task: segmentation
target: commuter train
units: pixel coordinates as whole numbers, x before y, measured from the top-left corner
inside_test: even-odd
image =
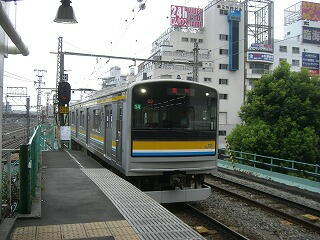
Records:
[[[195,82],[178,80],[147,80],[133,83],[123,87],[101,90],[85,100],[71,105],[70,110],[72,140],[97,156],[119,171],[135,185],[160,203],[196,201],[206,199],[211,193],[211,189],[203,184],[205,174],[211,173],[217,169],[218,93],[214,88]]]

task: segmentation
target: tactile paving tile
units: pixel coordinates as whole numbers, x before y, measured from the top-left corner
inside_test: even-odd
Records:
[[[46,232],[44,233],[37,233],[36,238],[36,240],[61,240],[62,238],[61,232]]]
[[[104,222],[93,222],[91,223],[84,223],[82,224],[86,231],[88,230],[101,229],[108,229],[107,224]]]
[[[17,234],[35,234],[36,232],[36,226],[30,226],[26,227],[19,227],[15,229],[14,233]]]
[[[63,231],[62,234],[62,239],[78,239],[87,238],[87,237],[84,231],[83,230],[77,231],[73,231],[69,230],[67,231]]]
[[[38,226],[37,229],[37,234],[42,233],[49,233],[60,232],[60,225],[49,225],[45,226]]]
[[[102,228],[100,229],[86,230],[87,236],[88,238],[101,237],[112,236],[111,231],[106,228]]]
[[[11,239],[14,240],[36,240],[36,236],[35,233],[32,233],[18,234],[15,233],[13,234]]]
[[[102,191],[112,202],[119,211],[139,235],[140,239],[151,240],[190,239],[197,240],[204,239],[201,235],[196,232],[190,227],[163,207],[150,197],[131,184],[110,171],[106,169],[83,169],[82,170]],[[133,239],[131,238],[124,238],[130,235],[119,235],[115,234],[115,239]],[[116,231],[110,227],[111,232]]]

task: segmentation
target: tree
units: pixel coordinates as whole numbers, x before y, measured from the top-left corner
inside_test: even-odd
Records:
[[[320,81],[318,77],[309,77],[307,69],[302,69],[301,72],[291,72],[289,63],[282,62],[279,67],[274,70],[272,74],[264,75],[260,79],[256,80],[254,89],[248,93],[246,104],[241,109],[240,114],[243,124],[237,126],[227,138],[229,144],[231,149],[235,150],[288,159],[311,163],[320,162]]]

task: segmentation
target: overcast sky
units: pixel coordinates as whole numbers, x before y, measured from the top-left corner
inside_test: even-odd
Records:
[[[116,1],[108,0],[71,0],[79,24],[58,24],[53,21],[61,0],[21,0],[15,5],[11,2],[10,9],[10,16],[13,22],[16,14],[16,27],[24,42],[30,50],[30,55],[26,57],[9,55],[5,62],[4,93],[5,95],[7,86],[26,86],[31,97],[31,104],[36,105],[36,95],[32,81],[36,79],[34,69],[43,69],[47,70],[44,80],[47,87],[55,87],[56,77],[56,55],[50,54],[51,51],[57,51],[58,37],[62,36],[64,41],[63,50],[68,51],[87,52],[101,54],[147,58],[150,53],[152,42],[169,27],[170,6],[175,4],[196,7],[203,7],[208,4],[208,0],[146,0],[146,9],[138,12],[138,0],[120,0]],[[115,65],[120,65],[124,74],[129,72],[130,61],[121,62],[114,60],[105,65],[106,60],[97,60],[92,58],[65,56],[65,69],[70,69],[69,76],[69,81],[73,88],[92,88],[99,89],[101,82],[95,78],[107,76],[109,68]],[[301,1],[299,0],[275,0],[275,38],[282,38],[283,14],[283,9]],[[24,81],[18,80],[12,74],[24,77]],[[311,0],[315,2],[320,2],[319,0]]]

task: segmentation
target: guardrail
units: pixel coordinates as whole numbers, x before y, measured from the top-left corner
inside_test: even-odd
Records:
[[[305,163],[292,160],[278,158],[274,157],[266,156],[244,152],[231,150],[227,151],[224,149],[219,149],[220,155],[219,153],[219,158],[223,160],[233,161],[239,163],[251,166],[258,168],[276,172],[299,177],[307,178],[311,180],[320,181],[320,165],[314,164]]]

